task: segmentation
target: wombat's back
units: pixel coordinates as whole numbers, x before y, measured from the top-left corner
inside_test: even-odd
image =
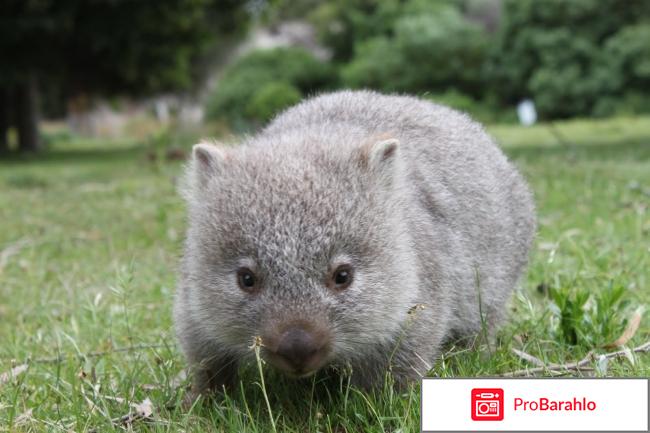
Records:
[[[434,281],[431,290],[448,290],[453,292],[453,313],[451,329],[461,334],[477,331],[481,324],[478,305],[479,287],[483,311],[490,323],[499,319],[505,303],[523,270],[535,229],[534,207],[531,195],[523,179],[482,127],[466,115],[448,108],[412,97],[383,95],[368,91],[344,91],[312,98],[282,113],[266,129],[262,135],[291,134],[309,136],[316,132],[333,137],[338,142],[345,136],[364,136],[391,135],[400,141],[401,154],[405,161],[408,184],[413,198],[410,213],[421,256],[429,259],[433,253],[443,272],[445,281]],[[422,260],[422,266],[427,266],[427,260]]]

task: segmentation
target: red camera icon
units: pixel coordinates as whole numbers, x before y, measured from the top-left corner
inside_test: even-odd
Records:
[[[497,388],[476,388],[471,390],[471,418],[475,421],[499,421],[504,419],[504,393],[503,389]]]

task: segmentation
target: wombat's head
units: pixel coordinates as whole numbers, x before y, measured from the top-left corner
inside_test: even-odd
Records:
[[[298,147],[284,139],[268,143],[230,148],[201,143],[194,147],[192,161],[188,167],[185,192],[190,216],[183,268],[189,313],[200,328],[196,332],[233,356],[241,358],[251,354],[250,346],[256,337],[261,337],[264,358],[294,376],[305,376],[330,363],[347,364],[368,356],[380,356],[389,350],[399,334],[408,310],[412,305],[417,283],[412,241],[404,214],[406,190],[398,140],[379,138],[341,145],[320,142]]]

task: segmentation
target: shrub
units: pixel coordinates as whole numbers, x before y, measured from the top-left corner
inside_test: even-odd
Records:
[[[650,3],[639,0],[586,0],[541,2],[532,0],[506,0],[499,35],[486,69],[494,93],[502,105],[511,105],[529,96],[535,101],[541,118],[549,119],[574,116],[605,115],[620,111],[629,100],[635,105],[627,107],[635,110],[643,110],[643,104],[632,94],[644,92],[650,82],[650,50],[646,42],[650,36],[650,25],[637,22],[650,16]]]
[[[483,123],[512,122],[516,121],[516,114],[514,109],[509,110],[499,110],[489,101],[479,101],[459,92],[453,90],[444,93],[424,96],[432,102],[450,107],[468,114],[473,118]]]
[[[401,0],[332,0],[322,2],[309,17],[310,22],[314,25],[321,43],[330,49],[334,60],[338,62],[347,62],[354,56],[356,44],[360,41],[380,36],[386,36],[390,34],[395,21],[401,13]]]
[[[343,67],[341,73],[341,78],[343,83],[346,87],[357,88],[371,88],[388,92],[400,90],[403,86],[398,83],[400,79],[399,73],[404,63],[402,56],[394,42],[385,37],[376,37],[358,44],[356,50],[360,54],[351,62]]]
[[[483,94],[482,68],[487,55],[487,39],[478,26],[465,20],[459,10],[452,6],[437,9],[436,13],[407,14],[395,21],[393,37],[380,36],[358,44],[352,62],[343,68],[342,77],[345,84],[352,87],[372,87],[387,91],[399,91],[416,93],[424,91],[446,91],[452,89],[477,97]]]
[[[285,82],[270,82],[257,90],[246,109],[247,116],[259,122],[265,122],[271,119],[277,113],[301,100],[301,92],[294,86]]]
[[[611,74],[615,77],[616,90],[627,91],[636,91],[643,92],[650,88],[650,42],[650,23],[643,23],[624,27],[605,42],[602,62],[604,66],[609,66],[612,70]]]
[[[608,287],[594,291],[582,287],[562,288],[550,287],[549,292],[551,303],[550,308],[552,313],[551,318],[552,330],[556,335],[557,339],[571,345],[583,345],[590,348],[610,343],[620,336],[625,326],[629,312],[630,301],[629,294],[625,288],[611,283]]]
[[[528,80],[527,88],[534,101],[541,116],[549,118],[568,117],[578,114],[583,115],[590,114],[591,109],[599,97],[607,91],[608,79],[602,80],[594,70],[594,60],[598,54],[598,48],[591,40],[577,37],[566,29],[557,30],[538,34],[536,43],[539,51],[540,64],[533,72]]]
[[[252,122],[260,121],[258,108],[248,108],[253,105],[252,101],[264,87],[272,83],[284,83],[294,88],[301,96],[331,87],[336,81],[336,76],[331,65],[317,59],[306,50],[298,48],[279,48],[275,49],[255,51],[241,58],[228,67],[208,101],[206,115],[209,120],[222,119],[227,120],[236,129],[241,130],[250,127]],[[265,118],[271,117],[266,113]]]

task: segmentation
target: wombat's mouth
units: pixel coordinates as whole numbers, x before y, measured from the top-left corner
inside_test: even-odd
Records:
[[[288,376],[295,378],[306,378],[313,375],[326,365],[329,352],[329,350],[326,350],[321,353],[315,354],[307,363],[295,363],[280,355],[269,350],[265,350],[264,353],[264,358],[273,366],[281,371]]]
[[[316,372],[327,363],[331,350],[330,334],[325,330],[316,328],[305,322],[294,322],[280,332],[268,334],[262,337],[262,345],[265,357],[269,363],[293,377],[306,377]]]

